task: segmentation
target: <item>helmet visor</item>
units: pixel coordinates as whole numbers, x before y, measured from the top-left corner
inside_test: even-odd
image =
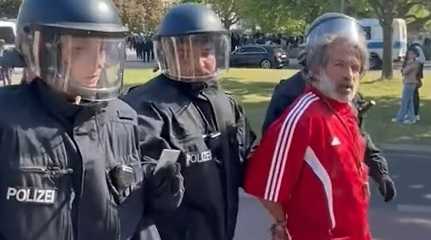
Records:
[[[125,39],[121,38],[112,38],[89,36],[64,35],[60,34],[54,37],[47,38],[44,42],[36,33],[34,45],[40,51],[34,51],[34,62],[33,66],[34,72],[38,75],[52,87],[57,90],[73,97],[80,96],[82,99],[92,101],[103,101],[111,99],[119,95],[122,85],[123,73],[125,58]]]
[[[226,34],[218,33],[206,33],[202,34],[198,34],[181,36],[167,37],[162,37],[155,42],[156,56],[159,62],[162,73],[176,80],[189,81],[203,81],[217,77],[221,70],[228,68],[229,64],[230,43],[229,38]]]
[[[307,48],[311,48],[315,46],[325,40],[334,36],[344,38],[354,43],[359,43],[363,42],[364,37],[364,33],[361,27],[354,19],[337,17],[323,19],[321,22],[310,29],[306,37],[306,44]]]

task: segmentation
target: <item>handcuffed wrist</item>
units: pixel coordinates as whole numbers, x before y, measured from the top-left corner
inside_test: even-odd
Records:
[[[287,221],[285,220],[277,220],[271,225],[271,229],[275,230],[279,230],[283,229],[283,230],[285,229],[287,225]]]

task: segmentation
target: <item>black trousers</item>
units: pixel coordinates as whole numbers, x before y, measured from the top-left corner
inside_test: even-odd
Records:
[[[415,115],[419,115],[420,98],[419,93],[419,89],[417,86],[414,92],[413,98],[414,108]]]

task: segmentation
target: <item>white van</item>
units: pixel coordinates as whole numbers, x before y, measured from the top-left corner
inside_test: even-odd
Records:
[[[359,22],[362,27],[366,35],[367,42],[368,48],[370,55],[370,68],[373,69],[380,68],[382,64],[383,54],[383,30],[378,19],[374,18],[368,18],[364,19],[360,19]],[[394,61],[399,61],[403,59],[407,51],[407,29],[405,19],[395,18],[392,25],[393,29],[392,40],[392,56]]]
[[[5,48],[15,47],[16,28],[16,24],[15,21],[11,20],[0,20],[0,39],[6,40],[5,41],[6,43]]]

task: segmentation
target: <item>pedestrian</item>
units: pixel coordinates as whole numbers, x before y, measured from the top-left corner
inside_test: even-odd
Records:
[[[136,112],[125,103],[117,98],[121,88],[125,53],[127,28],[122,25],[116,8],[110,0],[43,0],[26,0],[21,4],[17,20],[17,45],[27,64],[27,69],[36,77],[25,83],[0,89],[0,153],[1,157],[0,180],[0,239],[37,239],[54,240],[95,239],[115,240],[128,239],[137,232],[143,231],[141,224],[147,211],[175,209],[181,198],[182,184],[178,166],[169,163],[155,171],[156,161],[143,161],[144,157],[139,147],[139,137],[146,134],[138,131]]]
[[[365,40],[360,27],[356,20],[347,16],[331,13],[327,13],[318,18],[312,23],[306,39],[306,58],[309,79],[304,92],[266,130],[259,145],[249,159],[245,175],[245,191],[259,198],[274,219],[272,227],[273,239],[292,239],[299,240],[322,239],[338,239],[367,240],[371,239],[368,223],[368,203],[369,195],[367,173],[367,168],[364,163],[365,145],[358,124],[357,114],[352,102],[357,92],[360,79],[366,72],[368,54]]]
[[[145,120],[142,127],[151,133],[143,144],[148,154],[157,156],[162,149],[171,148],[181,151],[180,160],[185,186],[185,194],[182,204],[175,213],[155,216],[156,225],[163,240],[232,240],[235,230],[238,208],[238,189],[242,182],[242,164],[254,139],[254,134],[249,128],[242,108],[232,96],[225,93],[218,82],[220,71],[228,68],[230,48],[229,34],[215,13],[203,5],[195,4],[181,4],[171,9],[163,19],[154,38],[155,54],[162,74],[142,85],[132,89],[123,99],[136,109],[141,119]]]
[[[0,81],[3,81],[3,86],[10,85],[12,84],[12,69],[8,66],[6,64],[2,64],[1,66],[0,64]],[[6,44],[5,40],[4,39],[0,39],[0,58],[4,58],[6,54],[5,44]]]
[[[418,83],[415,89],[413,99],[414,103],[414,111],[416,119],[416,121],[420,121],[420,98],[419,89],[422,87],[423,83],[422,81],[423,77],[423,70],[426,59],[421,45],[419,42],[415,41],[410,45],[409,50],[410,50],[414,51],[417,57],[416,60],[419,64],[419,68],[416,76]]]
[[[417,76],[420,69],[420,64],[417,60],[417,53],[413,48],[407,51],[406,58],[404,62],[402,67],[401,72],[403,76],[403,89],[401,99],[401,105],[396,117],[392,119],[393,122],[397,122],[405,124],[412,124],[416,123],[416,118],[414,106],[414,95],[419,83]]]
[[[288,79],[281,80],[274,88],[272,97],[269,103],[262,129],[262,135],[264,135],[270,124],[280,117],[285,109],[290,105],[304,92],[308,76],[308,72],[306,62],[306,50],[304,49],[298,54],[298,61],[303,67],[301,70]],[[365,130],[361,128],[362,134],[366,140],[366,145],[365,162],[369,169],[369,175],[377,184],[379,191],[382,196],[384,201],[388,202],[394,199],[396,194],[396,186],[390,175],[388,164],[386,159],[383,155],[381,150],[374,144],[370,135]],[[354,104],[358,113],[361,113],[362,107],[357,104],[362,102],[360,94],[356,94]],[[361,127],[362,119],[362,114],[357,115]],[[339,13],[338,17],[343,18],[348,17]],[[324,15],[330,18],[335,16],[334,14]]]

